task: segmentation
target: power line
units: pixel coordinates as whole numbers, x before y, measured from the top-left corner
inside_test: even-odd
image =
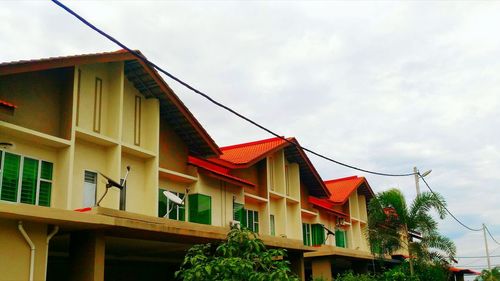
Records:
[[[341,162],[329,157],[302,146],[288,139],[245,116],[244,115],[214,99],[207,94],[197,89],[193,86],[177,77],[146,58],[141,54],[133,50],[113,37],[91,23],[74,11],[57,0],[50,0],[54,3],[75,17],[87,26],[122,48],[129,52],[140,60],[172,79],[193,92],[201,96],[217,106],[225,110],[272,135],[285,141],[303,150],[323,159],[348,168],[367,173],[381,176],[400,177],[412,176],[416,173],[407,173],[397,174],[378,172],[361,168]]]
[[[459,256],[453,258],[460,259],[465,259],[480,258],[485,258],[488,256],[462,256],[458,257]],[[500,257],[500,255],[491,255],[489,256],[493,258],[496,257]]]
[[[442,206],[452,218],[460,224],[467,229],[471,231],[482,231],[482,228],[475,229],[468,226],[462,222],[449,211],[449,209],[444,205],[442,205]],[[418,175],[423,181],[432,194],[436,195],[436,194],[429,185],[423,176],[418,172]]]
[[[492,239],[496,244],[500,245],[500,244],[493,236],[487,226],[485,226],[485,228],[487,232]]]

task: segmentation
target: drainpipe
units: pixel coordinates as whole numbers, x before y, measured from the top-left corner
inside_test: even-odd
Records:
[[[46,241],[46,251],[45,268],[45,280],[47,279],[48,267],[48,258],[49,246],[49,242],[52,238],[52,237],[56,235],[59,230],[59,226],[54,226],[53,230],[48,234]]]
[[[29,277],[29,281],[33,281],[34,270],[35,246],[34,244],[27,234],[24,228],[23,227],[23,222],[21,221],[19,221],[18,226],[18,228],[21,233],[29,245],[31,250],[30,255],[30,262]]]

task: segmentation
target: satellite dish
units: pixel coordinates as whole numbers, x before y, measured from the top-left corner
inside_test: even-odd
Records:
[[[166,196],[169,200],[178,205],[184,205],[184,200],[179,197],[171,192],[164,190],[166,191],[163,191],[164,196]]]

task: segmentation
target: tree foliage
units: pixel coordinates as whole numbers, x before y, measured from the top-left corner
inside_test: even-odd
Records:
[[[198,280],[234,280],[263,281],[279,280],[286,281],[295,281],[299,279],[290,271],[289,263],[286,259],[286,250],[282,249],[267,249],[261,240],[251,230],[234,228],[227,234],[227,240],[218,245],[210,244],[206,244],[196,245],[189,249],[180,268],[176,273],[177,278],[185,281]]]
[[[402,193],[397,189],[392,189],[380,193],[369,202],[368,235],[369,241],[372,246],[372,251],[379,254],[391,254],[402,248],[407,248],[411,256],[423,261],[431,262],[447,262],[452,259],[456,252],[456,248],[452,240],[442,235],[437,231],[438,223],[433,217],[430,212],[435,211],[440,219],[444,218],[446,214],[445,208],[446,204],[444,199],[441,195],[434,193],[424,192],[417,196],[412,203],[408,206]],[[420,233],[422,238],[417,241],[412,239],[407,235],[410,233]]]
[[[479,276],[474,279],[476,281],[500,281],[500,267],[495,267],[490,270],[483,270]]]

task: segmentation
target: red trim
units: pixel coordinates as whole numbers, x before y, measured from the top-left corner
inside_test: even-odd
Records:
[[[308,201],[312,204],[338,216],[341,217],[349,219],[349,215],[348,215],[344,213],[333,209],[336,204],[326,199],[321,199],[313,196],[309,196]]]
[[[91,207],[87,207],[85,208],[75,209],[74,211],[80,212],[84,212],[91,211],[92,209]]]
[[[3,106],[14,109],[18,107],[17,106],[8,102],[4,101],[5,100],[0,100],[0,105]]]
[[[229,174],[229,169],[219,166],[202,159],[192,156],[188,156],[188,163],[195,166],[201,168],[200,172],[208,175],[225,181],[234,184],[238,185],[243,186],[255,187],[255,184],[251,182],[244,179],[239,178]]]
[[[465,269],[453,267],[451,267],[448,269],[452,272],[457,273],[469,274],[474,275],[479,275],[482,273],[469,269]]]

